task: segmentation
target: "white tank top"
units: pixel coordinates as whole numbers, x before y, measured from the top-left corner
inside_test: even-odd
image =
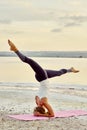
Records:
[[[38,95],[40,98],[45,97],[49,96],[48,95],[49,83],[48,79],[41,81],[40,84]]]

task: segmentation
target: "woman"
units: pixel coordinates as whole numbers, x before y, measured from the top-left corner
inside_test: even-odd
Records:
[[[35,98],[37,106],[38,107],[35,107],[34,111],[34,115],[37,116],[51,117],[54,117],[54,112],[51,106],[48,102],[48,101],[47,97],[44,97],[40,99],[37,95]],[[47,95],[46,94],[46,96],[47,96]]]
[[[58,71],[59,70],[54,71],[56,70],[48,70],[44,69],[36,62],[30,58],[27,57],[22,54],[13,43],[9,40],[8,39],[8,43],[10,47],[10,50],[15,52],[20,59],[24,62],[30,65],[33,70],[35,73],[35,77],[38,82],[40,82],[41,88],[40,86],[38,96],[35,97],[35,99],[37,106],[34,110],[34,115],[37,116],[45,116],[50,117],[54,116],[54,114],[53,110],[51,106],[48,102],[47,96],[48,94],[48,78],[51,78],[62,75],[69,72],[73,72],[76,73],[80,71],[74,69],[73,67],[67,70],[68,69],[62,69]]]

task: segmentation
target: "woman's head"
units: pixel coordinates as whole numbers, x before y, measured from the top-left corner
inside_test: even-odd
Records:
[[[37,107],[35,107],[34,112],[38,112],[42,114],[45,114],[45,109],[43,107],[39,106]]]

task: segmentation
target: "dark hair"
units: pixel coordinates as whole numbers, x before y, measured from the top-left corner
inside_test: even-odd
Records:
[[[42,114],[45,114],[45,109],[43,107],[39,106],[37,107],[35,107],[34,112],[38,112]]]

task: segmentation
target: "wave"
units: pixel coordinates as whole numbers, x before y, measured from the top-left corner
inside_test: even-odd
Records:
[[[0,89],[26,89],[35,90],[39,88],[39,84],[37,83],[32,82],[30,83],[25,83],[19,82],[21,83],[17,82],[0,82]],[[69,89],[82,90],[87,90],[87,85],[81,85],[77,84],[79,85],[75,84],[62,84],[54,83],[56,84],[52,83],[54,84],[51,83],[49,89],[54,90],[52,91],[56,91],[58,89]]]
[[[87,51],[22,51],[24,55],[25,54],[26,56],[33,57],[57,57],[70,58],[87,58]],[[3,52],[0,52],[0,56],[3,57],[14,57],[17,55],[14,53],[5,51],[1,51]]]

